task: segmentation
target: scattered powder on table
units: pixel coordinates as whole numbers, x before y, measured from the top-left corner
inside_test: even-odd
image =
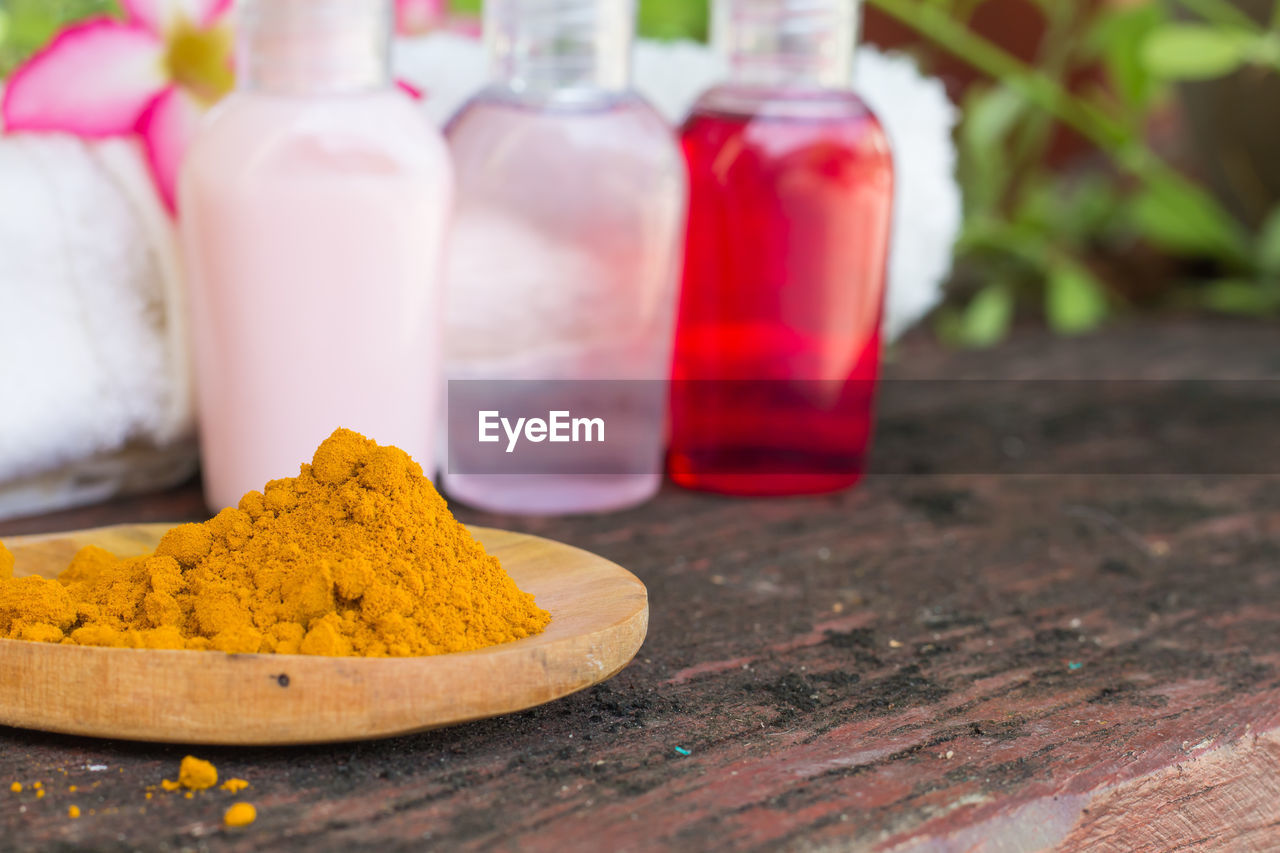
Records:
[[[250,786],[250,783],[246,780],[238,778],[232,778],[227,780],[219,786],[221,790],[234,794]]]
[[[272,481],[207,522],[171,528],[150,556],[121,559],[94,545],[84,548],[56,581],[33,577],[12,577],[12,558],[0,551],[0,638],[118,647],[345,656],[415,656],[474,650],[540,633],[551,619],[449,511],[443,499],[407,454],[341,428],[322,444],[297,477]]]
[[[68,809],[68,817],[71,819],[75,819],[80,817],[81,813],[80,808],[72,804]]]
[[[15,781],[10,786],[10,790],[14,793],[21,793],[23,789],[22,783]]]
[[[239,802],[229,807],[224,814],[224,824],[230,827],[238,827],[245,826],[254,822],[257,815],[255,807],[251,803]]]

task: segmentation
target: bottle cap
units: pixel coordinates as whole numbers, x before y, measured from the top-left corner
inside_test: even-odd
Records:
[[[552,93],[558,90],[587,89],[621,90],[629,87],[631,54],[635,25],[635,0],[485,0],[484,30],[494,78],[515,90]]]
[[[715,0],[712,22],[712,42],[731,66],[735,82],[760,85],[813,84],[833,88],[848,87],[852,74],[852,60],[860,23],[861,0]]]
[[[247,87],[289,94],[309,94],[377,88],[387,85],[390,79],[390,42],[394,24],[393,0],[241,0],[237,11],[239,75]]]

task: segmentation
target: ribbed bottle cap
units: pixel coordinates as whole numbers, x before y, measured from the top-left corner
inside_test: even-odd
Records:
[[[852,73],[852,59],[860,22],[860,0],[715,0],[712,27],[712,41],[729,63],[736,82],[767,85],[806,83],[835,88],[848,86]]]
[[[249,87],[283,93],[316,93],[374,88],[386,85],[390,78],[390,42],[394,24],[393,0],[239,0],[237,11],[239,73]]]
[[[629,86],[631,53],[635,24],[635,0],[485,0],[484,30],[494,79],[518,91],[549,92],[578,88],[620,90]]]

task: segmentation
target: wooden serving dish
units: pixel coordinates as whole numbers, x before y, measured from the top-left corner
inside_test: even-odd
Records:
[[[232,745],[304,744],[391,737],[501,715],[537,706],[606,680],[626,666],[643,643],[649,620],[645,586],[626,569],[585,551],[537,537],[485,528],[472,530],[519,584],[553,615],[542,635],[477,651],[416,658],[327,658],[297,655],[228,655],[216,652],[134,650],[0,640],[0,724],[70,734],[145,741]],[[57,575],[80,547],[93,543],[124,557],[151,551],[169,525],[132,525],[4,540],[17,559],[16,574]]]

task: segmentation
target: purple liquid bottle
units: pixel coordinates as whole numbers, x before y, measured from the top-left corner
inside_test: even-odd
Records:
[[[666,400],[658,384],[669,376],[686,208],[685,166],[674,133],[654,109],[631,89],[630,72],[635,9],[633,0],[487,0],[484,31],[491,62],[491,84],[464,106],[445,131],[457,173],[458,198],[447,280],[447,375],[450,380],[510,380],[493,409],[523,412],[539,404],[540,381],[571,382],[589,416],[603,419],[609,446],[582,446],[568,470],[554,463],[530,469],[515,453],[508,472],[466,458],[468,435],[473,439],[477,426],[451,412],[451,458],[442,483],[451,497],[481,509],[527,515],[609,511],[639,504],[656,493],[661,481]]]

